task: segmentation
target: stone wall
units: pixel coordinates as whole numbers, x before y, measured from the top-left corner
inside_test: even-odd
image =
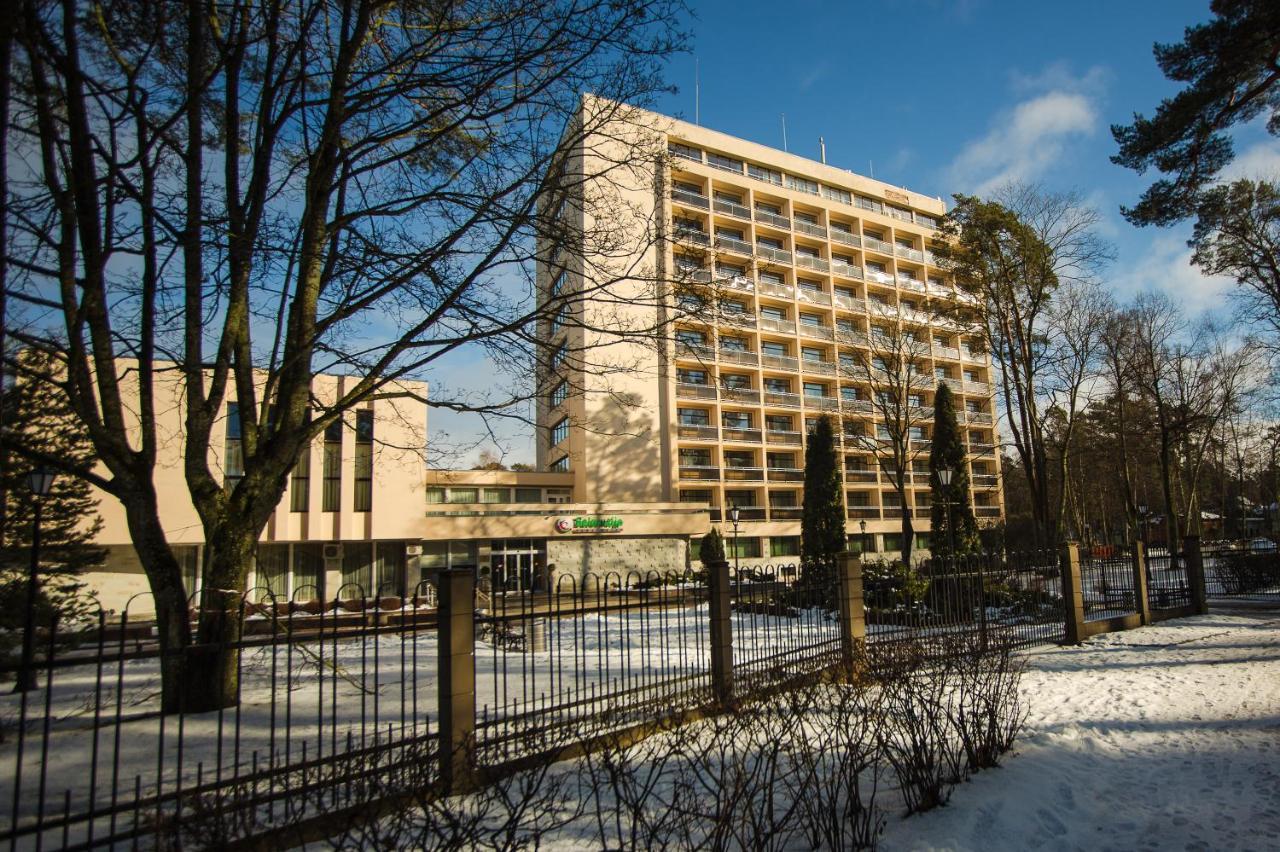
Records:
[[[610,572],[616,572],[622,575],[630,571],[684,572],[688,564],[688,545],[684,538],[656,537],[613,538],[602,536],[565,537],[547,539],[547,563],[554,567],[553,584],[560,576],[569,576],[578,581],[588,572],[600,575]]]

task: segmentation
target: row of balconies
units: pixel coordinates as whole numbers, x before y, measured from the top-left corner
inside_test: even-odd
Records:
[[[676,398],[752,404],[761,404],[797,408],[810,406],[829,411],[837,408],[835,395],[799,394],[793,392],[724,386],[677,381],[676,386]],[[872,413],[873,407],[869,400],[843,398],[845,406],[851,413]],[[982,382],[964,382],[964,393],[976,396],[989,396],[991,386]],[[919,382],[913,381],[911,386],[926,390],[932,386],[933,381],[925,374],[918,374]],[[865,379],[865,370],[855,372],[842,366],[839,372],[842,377],[854,379]],[[820,362],[805,362],[805,372],[817,372],[808,369],[810,363],[824,363]],[[989,422],[990,414],[983,412],[966,412],[986,416]],[[978,419],[970,419],[973,423],[983,422]],[[877,371],[871,370],[873,377]]]
[[[676,340],[676,355],[678,359],[690,359],[704,365],[718,360],[723,363],[751,366],[757,365],[770,369],[792,372],[804,371],[826,375],[840,375],[852,378],[865,377],[866,369],[861,366],[821,359],[759,353],[749,350],[722,346],[717,350],[705,344],[682,340]],[[836,343],[870,349],[875,341],[883,340],[880,336],[854,330],[837,329],[834,333]],[[991,387],[986,382],[948,378],[938,378],[957,392],[988,393]],[[935,344],[929,350],[935,360],[960,360],[960,350]]]
[[[931,292],[935,295],[948,298],[956,298],[952,290],[935,285],[931,291],[926,282],[902,273],[895,275],[835,258],[826,258],[809,253],[759,244],[753,245],[745,240],[725,234],[716,234],[713,238],[703,230],[677,227],[674,231],[675,238],[682,243],[699,247],[713,247],[720,251],[746,257],[761,258],[771,263],[790,265],[825,274],[830,273],[858,281],[870,281],[889,287],[897,286],[922,294]],[[912,249],[914,254],[922,254]],[[866,241],[875,238],[862,238]]]
[[[918,506],[906,508],[899,506],[848,506],[847,511],[847,518],[853,520],[898,520],[908,513],[915,519],[930,520],[932,510],[927,506]],[[800,520],[804,514],[801,506],[738,507],[740,522],[753,522],[789,520]],[[999,518],[1001,513],[999,506],[974,506],[975,516],[981,518]],[[710,509],[711,521],[718,522],[725,520],[727,513],[717,506]]]

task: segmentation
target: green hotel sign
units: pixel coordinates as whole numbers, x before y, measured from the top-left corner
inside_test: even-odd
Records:
[[[556,531],[563,533],[609,533],[620,532],[623,527],[623,520],[617,516],[607,517],[589,517],[559,518],[555,523]]]

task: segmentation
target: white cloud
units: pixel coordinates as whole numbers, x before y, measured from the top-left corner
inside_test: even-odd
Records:
[[[1108,74],[1105,69],[1094,67],[1081,76],[1072,76],[1065,65],[1056,62],[1037,75],[1012,74],[1010,88],[1023,99],[997,115],[986,134],[965,146],[949,167],[949,182],[965,191],[981,195],[1010,180],[1030,181],[1037,179],[1065,157],[1072,141],[1095,135],[1099,124],[1098,102]]]
[[[1253,145],[1237,156],[1221,171],[1220,180],[1230,181],[1242,178],[1280,180],[1280,141],[1268,140]]]
[[[1203,313],[1220,311],[1227,307],[1226,302],[1234,283],[1231,278],[1224,276],[1206,276],[1190,263],[1191,251],[1186,244],[1189,226],[1169,232],[1162,233],[1149,242],[1140,256],[1118,267],[1111,279],[1112,289],[1118,299],[1127,300],[1144,291],[1160,291],[1167,294],[1182,306],[1188,317],[1195,317]]]

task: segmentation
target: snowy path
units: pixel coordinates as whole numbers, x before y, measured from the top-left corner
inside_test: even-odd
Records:
[[[955,790],[949,807],[908,819],[891,818],[881,842],[885,850],[1168,849],[1207,850],[1274,849],[1280,846],[1280,615],[1272,611],[1269,616],[1209,615],[1094,638],[1081,647],[1033,651],[1023,687],[1031,705],[1028,728],[1002,768],[981,773]]]

